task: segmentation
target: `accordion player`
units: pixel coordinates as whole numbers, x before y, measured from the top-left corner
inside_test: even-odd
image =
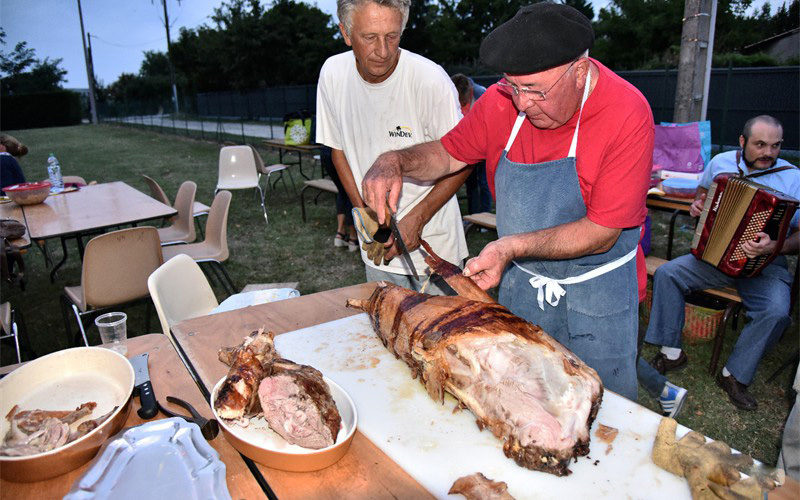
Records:
[[[743,243],[754,239],[757,232],[764,232],[777,242],[777,249],[781,248],[787,236],[790,222],[800,202],[789,196],[739,175],[726,173],[718,175],[711,184],[695,232],[691,246],[691,253],[696,257],[714,266],[723,273],[734,278],[755,276],[777,256],[777,250],[771,254],[748,258],[741,247]]]

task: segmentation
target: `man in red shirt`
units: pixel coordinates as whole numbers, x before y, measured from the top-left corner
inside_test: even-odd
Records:
[[[606,387],[634,401],[637,395],[636,352],[638,321],[638,293],[636,260],[639,232],[646,215],[645,201],[652,161],[654,125],[649,105],[639,91],[587,54],[595,38],[589,20],[573,8],[562,4],[539,3],[520,9],[514,17],[490,33],[481,45],[480,56],[483,64],[504,74],[504,79],[490,87],[465,118],[443,139],[380,155],[363,181],[366,202],[384,219],[384,199],[394,208],[400,194],[402,175],[427,182],[460,170],[466,165],[486,159],[488,182],[495,197],[499,238],[466,264],[465,274],[485,289],[499,285],[499,301],[514,313],[537,324],[599,372]]]

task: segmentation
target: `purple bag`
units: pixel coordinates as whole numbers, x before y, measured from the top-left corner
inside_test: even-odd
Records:
[[[699,127],[696,122],[682,126],[672,125],[655,125],[655,130],[653,160],[653,170],[664,170],[693,173],[703,172],[704,165]]]

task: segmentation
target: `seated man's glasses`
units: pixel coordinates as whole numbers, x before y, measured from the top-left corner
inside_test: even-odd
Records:
[[[511,83],[505,78],[501,79],[497,84],[500,88],[510,94],[517,96],[523,95],[535,101],[545,101],[547,95],[558,83],[577,61],[575,59],[567,68],[551,86],[551,87],[546,90],[542,91],[530,89],[526,87],[519,87]]]

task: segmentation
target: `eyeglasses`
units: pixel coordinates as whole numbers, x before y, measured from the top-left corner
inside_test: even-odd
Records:
[[[546,101],[546,96],[558,83],[577,61],[575,59],[554,83],[551,87],[544,91],[535,90],[524,87],[519,87],[509,82],[504,78],[497,83],[500,88],[515,96],[523,95],[535,101]]]

